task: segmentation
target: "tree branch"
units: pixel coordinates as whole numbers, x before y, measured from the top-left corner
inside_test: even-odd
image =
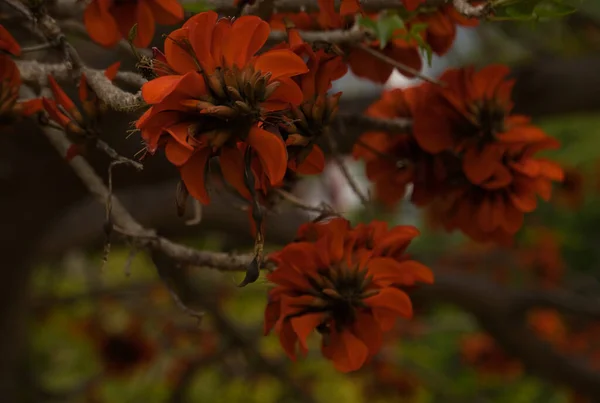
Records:
[[[71,72],[66,64],[46,64],[31,60],[15,60],[19,69],[22,80],[26,83],[42,86],[47,85],[47,76],[52,75],[56,80],[65,82],[72,80]],[[139,89],[147,80],[137,73],[131,72],[118,72],[115,79]],[[102,70],[87,68],[86,73],[87,75],[90,71],[95,73],[104,74]],[[133,94],[123,91],[124,98]]]
[[[318,31],[298,31],[303,40],[310,43],[319,42],[324,42],[332,44],[355,44],[360,42],[369,37],[368,31],[357,29],[353,29],[349,30],[340,30]],[[283,42],[287,40],[287,33],[283,31],[272,31],[269,35],[269,41],[274,42]]]
[[[492,10],[491,0],[485,1],[483,4],[475,5],[470,4],[468,0],[453,0],[453,5],[456,10],[463,15],[470,18],[483,18],[488,16]]]

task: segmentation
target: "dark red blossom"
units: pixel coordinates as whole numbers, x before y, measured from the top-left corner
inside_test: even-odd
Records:
[[[541,150],[557,148],[560,144],[552,138],[545,138],[536,142],[528,143],[515,143],[505,148],[498,161],[487,159],[486,164],[492,165],[491,175],[478,184],[465,181],[443,195],[434,205],[437,212],[437,218],[448,230],[459,229],[475,240],[508,243],[523,224],[525,214],[536,210],[538,196],[547,201],[551,198],[552,181],[561,181],[563,177],[562,168],[557,164],[544,158],[535,158],[535,154]]]
[[[402,133],[384,132],[367,132],[360,137],[353,150],[354,157],[365,161],[367,177],[375,184],[375,197],[389,207],[394,207],[406,195],[408,185],[413,185],[411,198],[412,202],[418,205],[424,205],[430,202],[441,190],[446,173],[446,169],[440,157],[434,156],[421,149],[413,137],[407,132]],[[367,109],[366,115],[386,119],[410,119],[412,115],[412,108],[423,89],[423,85],[402,90],[396,89],[384,92],[381,98]]]
[[[447,4],[431,11],[424,11],[418,14],[415,18],[410,20],[408,24],[426,24],[426,28],[423,32],[423,37],[425,41],[430,47],[433,52],[440,56],[445,55],[450,49],[456,37],[457,30],[457,26],[474,27],[479,24],[479,20],[475,18],[468,18],[462,15],[456,10],[452,4]]]
[[[298,232],[300,241],[290,244],[270,257],[277,265],[277,269],[266,277],[277,286],[269,292],[269,301],[265,314],[265,333],[275,329],[286,352],[292,359],[296,358],[297,345],[304,354],[308,351],[307,338],[315,329],[322,337],[322,354],[332,361],[337,369],[344,372],[353,371],[359,368],[380,349],[384,332],[391,330],[398,317],[412,317],[412,304],[405,290],[419,282],[432,283],[433,277],[429,269],[417,262],[403,258],[402,252],[417,232],[413,227],[396,227],[388,231],[385,223],[378,223],[352,229],[347,221],[341,218],[305,226]]]

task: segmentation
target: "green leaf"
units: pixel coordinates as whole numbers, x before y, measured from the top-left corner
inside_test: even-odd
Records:
[[[541,0],[528,0],[506,7],[506,11],[507,15],[520,19],[523,17],[529,19],[532,17],[534,10]]]
[[[393,36],[394,32],[405,27],[402,19],[398,15],[394,14],[394,15],[385,16],[380,18],[377,22],[377,29],[376,33],[379,40],[381,49],[385,48],[388,42]]]
[[[377,23],[375,20],[371,19],[368,17],[359,16],[358,21],[357,20],[358,25],[363,27],[374,32],[375,34],[377,31]]]
[[[559,1],[553,1],[551,2],[545,2],[539,5],[535,8],[534,12],[537,17],[548,18],[553,18],[562,17],[573,13],[577,11],[577,9],[570,5],[562,3]]]
[[[570,0],[528,0],[514,1],[510,0],[508,1],[499,1],[495,10],[495,15],[491,18],[497,20],[528,21],[537,20],[541,18],[552,18],[561,17],[575,12],[576,8],[566,2]]]

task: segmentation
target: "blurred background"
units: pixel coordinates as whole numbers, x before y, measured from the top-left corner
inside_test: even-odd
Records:
[[[0,376],[5,402],[322,402],[463,402],[560,403],[589,401],[572,389],[530,374],[518,357],[499,347],[470,314],[443,301],[417,297],[415,320],[399,323],[379,357],[355,374],[339,374],[320,354],[315,336],[309,355],[295,363],[286,358],[276,336],[263,337],[262,320],[268,286],[264,279],[242,289],[236,287],[244,273],[222,273],[204,267],[181,269],[187,289],[178,291],[185,304],[205,313],[201,320],[179,308],[146,253],[114,239],[106,263],[102,255],[104,207],[95,202],[33,124],[3,128],[0,137],[0,243],[2,280],[0,284]],[[516,289],[566,289],[581,295],[600,296],[600,71],[600,2],[587,0],[576,14],[548,21],[487,23],[477,28],[460,29],[452,52],[424,71],[435,76],[448,67],[499,62],[512,65],[517,83],[514,92],[515,112],[532,115],[536,123],[564,145],[550,155],[566,166],[566,182],[556,189],[554,200],[530,214],[512,249],[473,244],[460,235],[439,233],[428,226],[427,216],[406,202],[394,213],[373,208],[367,215],[335,165],[331,164],[321,176],[304,179],[294,192],[309,204],[328,203],[355,222],[377,218],[393,224],[413,224],[423,231],[408,251],[442,273],[494,283],[498,293]],[[201,223],[190,226],[175,215],[176,170],[159,154],[147,160],[142,173],[125,168],[114,169],[115,192],[138,220],[161,234],[206,251],[247,252],[253,245],[246,216],[223,190],[215,187],[213,204],[203,207]],[[529,311],[527,322],[541,342],[600,371],[600,322],[581,321],[548,309]],[[86,41],[76,27],[64,25],[69,39],[93,67],[103,68],[120,59],[123,71],[134,70],[135,61],[126,49],[109,52]],[[298,226],[312,217],[284,205],[267,223],[267,249],[274,250],[293,239]],[[135,116],[112,112],[104,121],[104,139],[122,154],[131,157],[142,147],[139,135],[125,136]],[[348,75],[334,85],[343,92],[342,109],[359,113],[377,98],[384,88]],[[88,158],[102,177],[106,178],[108,161],[104,155],[91,153]],[[369,187],[362,165],[348,158],[350,169],[365,191]],[[1,22],[26,46],[27,40],[3,13]],[[412,85],[398,73],[384,87],[388,88]],[[53,61],[43,51],[29,55],[31,59]],[[75,87],[65,89],[75,98]],[[157,33],[155,46],[163,47]]]

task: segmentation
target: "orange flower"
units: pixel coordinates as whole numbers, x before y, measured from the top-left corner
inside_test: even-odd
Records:
[[[537,336],[555,346],[561,346],[566,341],[567,335],[567,329],[561,317],[556,311],[549,309],[537,309],[529,312],[527,320],[529,325]]]
[[[25,117],[30,116],[38,112],[42,109],[41,99],[34,99],[26,101],[18,101],[19,90],[22,83],[19,71],[15,63],[8,55],[0,54],[0,127],[11,124],[20,117]]]
[[[354,157],[365,160],[367,177],[375,183],[376,198],[389,207],[395,206],[404,196],[409,184],[413,183],[412,200],[414,204],[421,205],[427,204],[441,189],[444,170],[440,159],[425,152],[420,148],[412,136],[407,133],[367,132],[362,135],[353,150]],[[381,118],[410,118],[412,114],[411,107],[423,86],[419,86],[404,90],[400,89],[385,91],[380,99],[368,108],[366,115]]]
[[[87,30],[92,40],[105,47],[113,47],[123,38],[127,38],[132,27],[137,23],[137,35],[132,43],[138,47],[147,47],[153,38],[155,29],[155,23],[166,25],[174,25],[183,20],[184,10],[177,0],[92,0],[85,10],[84,15],[84,22]]]
[[[390,64],[374,56],[365,50],[357,47],[352,47],[345,50],[348,54],[347,61],[352,72],[359,77],[368,79],[378,83],[385,83],[394,71],[395,67]],[[422,67],[422,61],[417,43],[413,41],[408,42],[401,38],[402,34],[406,34],[406,29],[394,31],[394,37],[388,41],[385,47],[381,49],[381,44],[379,40],[375,40],[365,43],[371,48],[394,60],[415,70],[420,71]],[[411,78],[415,76],[402,70],[398,71],[405,76]],[[343,28],[343,22],[336,22],[336,28]],[[331,10],[329,10],[327,20],[332,21]],[[370,15],[371,18],[379,18],[379,15]]]
[[[419,13],[414,19],[410,20],[409,24],[428,24],[423,34],[424,39],[428,44],[433,52],[441,56],[445,55],[451,47],[456,37],[457,25],[469,27],[473,27],[479,25],[479,20],[465,17],[458,12],[451,4],[440,7],[432,12]]]
[[[447,192],[434,205],[437,217],[447,230],[460,229],[475,240],[508,243],[523,224],[524,214],[535,210],[537,206],[537,195],[548,202],[551,195],[552,181],[561,181],[563,175],[561,167],[549,160],[532,158],[536,152],[546,149],[557,148],[559,143],[549,137],[533,143],[515,143],[510,146],[500,156],[502,163],[497,162],[490,176],[479,184],[469,183],[463,179],[464,183]],[[493,164],[494,160],[487,163]]]
[[[276,14],[271,22],[272,29],[281,30],[286,30],[286,19],[297,28],[304,30],[322,30],[345,29],[350,28],[353,22],[350,14],[337,13],[333,0],[318,0],[320,10],[318,14],[301,13],[297,14]],[[376,82],[385,83],[393,72],[394,67],[358,47],[340,45],[347,55],[346,61],[354,74],[360,77],[369,79]],[[371,41],[367,44],[375,50],[380,51],[385,55],[416,70],[421,70],[422,62],[416,41],[409,43],[402,39],[391,39],[384,49],[380,49],[380,41]],[[413,76],[402,71],[405,76],[411,77]],[[395,33],[402,34],[402,30]]]
[[[100,100],[88,84],[85,74],[82,74],[79,85],[79,97],[82,104],[82,113],[73,102],[60,87],[52,76],[48,76],[48,80],[53,96],[53,100],[45,98],[42,99],[43,105],[50,118],[61,126],[70,139],[75,143],[67,153],[67,159],[72,158],[80,152],[80,146],[87,140],[95,140],[99,135],[98,119],[101,114],[106,112],[108,106],[101,100]],[[108,79],[113,80],[117,73],[121,62],[117,62],[106,69],[104,74]]]
[[[512,105],[510,94],[514,81],[504,79],[509,72],[507,66],[493,65],[476,72],[474,68],[450,69],[442,75],[441,80],[447,83],[446,88],[430,85],[428,94],[420,98],[421,106],[414,109],[413,136],[424,150],[431,153],[437,153],[447,150],[463,154],[463,168],[467,177],[472,183],[479,184],[489,179],[493,174],[502,157],[504,149],[512,144],[526,142],[537,142],[545,139],[546,135],[542,130],[530,124],[530,119],[519,115],[509,116]]]
[[[0,50],[7,52],[15,56],[19,56],[21,53],[21,49],[19,45],[9,32],[0,24]]]
[[[523,370],[522,364],[518,361],[508,356],[497,344],[492,337],[484,333],[476,333],[462,338],[460,347],[462,359],[467,364],[475,367],[480,374],[485,375],[497,375],[512,378],[521,374]]]
[[[284,141],[278,135],[267,130],[284,119],[283,111],[291,105],[299,105],[303,99],[302,91],[291,77],[308,72],[307,66],[301,58],[288,49],[271,50],[255,56],[267,40],[270,31],[267,23],[254,16],[245,16],[235,20],[219,19],[215,12],[203,12],[189,19],[182,28],[172,32],[166,40],[164,60],[154,60],[153,67],[156,72],[168,73],[150,81],[141,88],[144,101],[153,106],[136,122],[151,153],[164,144],[167,158],[180,169],[181,176],[190,194],[203,203],[209,203],[204,177],[208,159],[218,154],[223,177],[242,195],[248,194],[249,185],[245,181],[244,156],[240,150],[240,141],[250,146],[255,153],[271,185],[279,184],[286,173],[287,157]]]
[[[412,304],[403,287],[412,286],[417,282],[433,282],[433,277],[429,269],[413,260],[395,260],[398,239],[410,240],[415,235],[416,229],[409,227],[396,227],[388,232],[384,230],[370,239],[379,243],[369,245],[372,249],[361,248],[356,238],[361,229],[352,230],[346,220],[339,218],[303,227],[299,232],[300,240],[308,236],[310,240],[291,243],[279,252],[272,254],[270,259],[277,264],[277,269],[266,277],[277,286],[269,292],[269,301],[265,314],[265,333],[269,333],[273,327],[278,334],[282,345],[289,357],[295,360],[298,343],[303,354],[307,352],[307,336],[315,330],[322,335],[322,354],[333,362],[336,369],[345,372],[357,370],[380,349],[383,333],[392,329],[398,316],[408,318],[412,316]],[[382,223],[376,226],[386,226]]]
[[[377,83],[386,83],[396,67],[384,61],[359,48],[353,48],[349,53],[347,61],[352,72],[359,77],[368,79]],[[384,55],[400,63],[417,71],[420,71],[422,67],[422,60],[416,43],[409,43],[401,39],[392,39],[386,44],[385,48],[380,49],[380,41],[373,41],[368,44],[372,49],[379,51]],[[414,78],[414,75],[403,70],[397,70],[403,75],[410,78]]]
[[[340,56],[327,53],[323,49],[315,51],[301,39],[297,29],[291,27],[288,31],[289,47],[299,56],[307,59],[308,73],[296,77],[295,80],[303,92],[303,103],[297,107],[292,107],[291,112],[287,114],[290,121],[284,122],[280,125],[280,131],[286,143],[289,159],[288,168],[300,174],[317,174],[323,171],[324,165],[324,155],[319,146],[315,144],[322,136],[329,135],[330,127],[337,114],[339,98],[342,92],[331,95],[326,94],[332,86],[332,82],[344,76],[347,72],[347,67]]]

